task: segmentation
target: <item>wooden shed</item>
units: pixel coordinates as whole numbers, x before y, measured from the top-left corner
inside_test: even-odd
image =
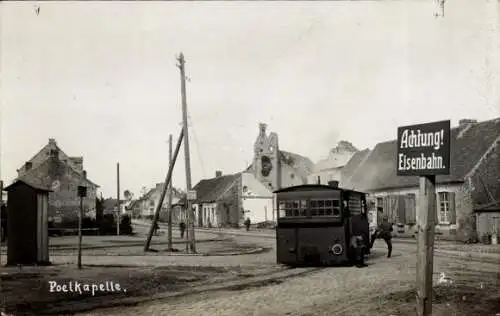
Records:
[[[50,264],[49,258],[48,221],[48,207],[49,189],[40,184],[28,182],[23,180],[18,180],[4,189],[8,194],[8,204],[7,211],[8,213],[7,226],[9,234],[7,240],[7,265],[15,265]]]

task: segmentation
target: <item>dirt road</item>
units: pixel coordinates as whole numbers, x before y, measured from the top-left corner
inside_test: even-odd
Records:
[[[313,270],[305,274],[291,278],[266,282],[262,280],[261,287],[254,284],[247,286],[232,287],[163,300],[129,308],[118,308],[99,311],[82,315],[186,315],[218,315],[222,316],[243,315],[351,315],[415,315],[414,307],[415,263],[415,246],[410,244],[398,244],[395,248],[393,258],[385,258],[385,250],[381,244],[376,246],[369,261],[370,266],[364,269],[338,267]],[[500,312],[500,298],[498,265],[446,256],[436,256],[434,272],[436,282],[434,304],[434,316],[453,315],[462,316],[479,315],[494,315]],[[274,252],[270,252],[256,256],[233,258],[242,264],[274,265]],[[445,285],[438,285],[437,280],[442,271],[453,280],[453,284]],[[261,238],[261,244],[270,246],[274,243],[272,239]],[[246,242],[256,242],[256,236],[240,237]],[[226,264],[234,264],[233,260],[226,260]]]

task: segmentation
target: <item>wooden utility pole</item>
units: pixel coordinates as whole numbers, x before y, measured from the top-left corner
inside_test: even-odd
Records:
[[[2,226],[2,220],[4,215],[2,211],[3,201],[3,182],[4,181],[0,180],[0,266],[2,261],[1,258],[1,254],[3,238],[4,235],[3,230],[4,229]]]
[[[432,315],[432,301],[433,263],[436,208],[435,176],[420,176],[419,205],[417,217],[418,238],[417,247],[417,272],[416,276],[417,284],[417,310],[418,316],[428,316]]]
[[[148,251],[150,244],[154,231],[155,226],[159,218],[159,216],[165,196],[167,191],[167,187],[171,180],[172,175],[175,164],[182,142],[184,129],[182,129],[178,140],[176,146],[173,157],[172,162],[169,167],[166,178],[160,198],[157,205],[155,214],[150,228],[146,242],[144,247],[144,251]]]
[[[185,166],[186,175],[186,179],[187,195],[191,190],[191,180],[190,159],[188,130],[187,111],[186,93],[185,80],[185,62],[183,53],[181,52],[178,59],[181,79],[181,86],[182,108],[183,120],[184,142]],[[194,222],[195,216],[192,207],[192,202],[188,197],[186,203],[188,218],[188,232],[189,240],[191,247],[191,252],[196,253],[195,237]]]
[[[170,180],[168,184],[168,230],[167,234],[168,238],[168,251],[172,251],[173,247],[172,242],[172,206],[173,190],[172,181]],[[173,150],[172,145],[173,147],[173,138],[171,133],[169,136],[169,166],[172,165],[172,160]]]
[[[119,163],[117,163],[117,217],[116,215],[117,221],[117,235],[120,235],[120,223],[121,219],[120,204],[120,176]]]

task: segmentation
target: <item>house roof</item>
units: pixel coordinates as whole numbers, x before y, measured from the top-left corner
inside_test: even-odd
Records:
[[[483,205],[474,205],[474,211],[477,212],[496,212],[500,211],[500,201],[494,201],[494,202]]]
[[[214,202],[224,193],[230,188],[241,175],[241,173],[230,175],[225,175],[209,179],[204,179],[197,183],[193,189],[197,191],[197,197],[196,202],[201,203],[206,202],[204,203]]]
[[[355,153],[344,167],[343,167],[341,172],[342,186],[350,186],[350,180],[358,168],[362,165],[365,160],[369,155],[371,151],[368,149],[364,149],[366,150],[359,151]]]
[[[9,191],[16,187],[20,184],[25,184],[29,186],[38,191],[49,192],[53,191],[41,181],[37,181],[36,179],[30,179],[32,180],[26,179],[28,180],[16,180],[11,184],[2,190],[7,191]]]
[[[304,177],[305,177],[312,172],[314,167],[314,163],[308,158],[304,156],[294,153],[286,151],[280,150],[280,162],[288,165],[297,170]]]
[[[60,160],[71,168],[75,173],[82,175],[82,172],[76,169],[76,168],[72,162],[75,160],[83,159],[83,157],[71,157],[66,154],[57,144],[54,139],[49,139],[49,143],[42,147],[36,154],[32,156],[28,162],[32,162],[40,155],[52,148],[57,150],[68,158],[66,162]],[[43,160],[37,164],[33,165],[32,169],[27,172],[28,173],[37,168],[44,163],[49,160],[49,156],[47,154],[46,158],[42,158]],[[22,170],[26,169],[24,164],[17,170]],[[99,187],[98,185],[87,179],[88,182],[93,185]]]
[[[32,183],[39,183],[42,187],[46,187],[51,188],[52,181],[48,174],[43,177],[42,178],[39,171],[43,167],[49,167],[47,166],[55,160],[47,159],[37,166],[35,166],[27,172],[22,175],[13,181],[20,180],[25,181]],[[88,179],[83,177],[83,175],[79,173],[66,163],[62,161],[58,158],[55,158],[56,163],[60,165],[64,165],[75,176],[80,178],[89,184],[97,188],[100,187]]]
[[[436,175],[436,183],[447,183],[460,182],[464,181],[467,175],[475,166],[490,147],[498,138],[500,134],[500,118],[491,120],[475,123],[467,127],[456,127],[451,129],[450,175]],[[350,180],[356,189],[372,191],[394,188],[418,186],[418,177],[398,176],[396,171],[397,139],[392,141],[384,142],[377,144],[366,160],[354,174]]]

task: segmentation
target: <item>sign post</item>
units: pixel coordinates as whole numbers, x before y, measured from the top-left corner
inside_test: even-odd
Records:
[[[197,194],[196,196],[197,192],[196,190],[188,190],[186,196],[186,215],[188,219],[190,218],[192,219],[188,221],[188,226],[191,221],[193,226],[194,226],[194,214],[192,210],[190,208],[194,207],[193,206],[192,202],[196,200]],[[188,229],[186,229],[186,237],[188,241],[192,240],[190,236],[191,231]],[[186,252],[188,252],[188,244],[186,244]],[[189,216],[193,215],[192,217]]]
[[[83,210],[83,198],[86,197],[87,189],[85,186],[78,186],[78,195],[80,198],[80,208],[78,224],[78,239],[79,237],[78,246],[78,256],[77,261],[78,269],[82,269],[82,259],[81,261],[82,255],[82,222],[84,213]]]
[[[436,194],[435,189],[436,175],[448,175],[450,168],[450,120],[402,127],[398,127],[397,148],[397,176],[419,176],[419,206],[416,219],[418,232],[417,253],[417,269],[416,273],[417,289],[417,316],[430,316],[432,312],[432,287],[434,244],[434,237],[437,215]]]

